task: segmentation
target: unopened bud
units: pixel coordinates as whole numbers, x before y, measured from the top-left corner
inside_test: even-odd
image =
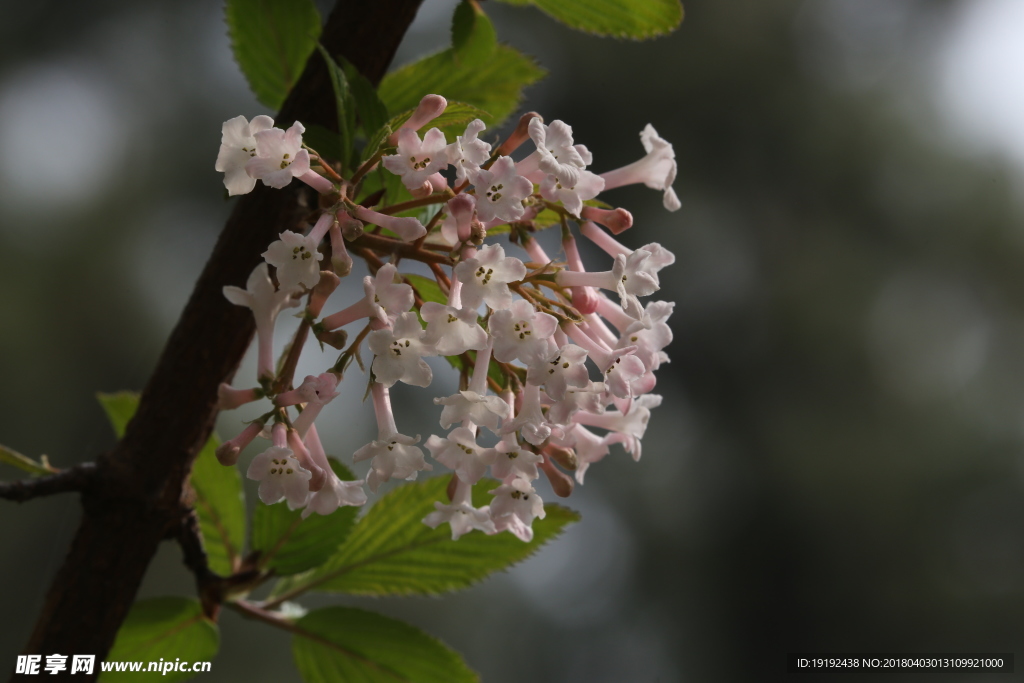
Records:
[[[572,449],[560,447],[550,443],[544,447],[544,453],[561,466],[570,471],[576,471],[578,464],[578,460],[575,451]]]
[[[529,124],[532,119],[539,118],[543,124],[543,119],[537,112],[528,112],[522,115],[515,129],[510,135],[499,147],[497,151],[497,155],[509,155],[529,138]]]
[[[487,235],[486,227],[478,220],[474,219],[471,226],[470,242],[479,247],[483,242]]]
[[[321,271],[320,275],[320,279],[313,289],[307,308],[307,312],[313,319],[318,318],[324,305],[329,297],[340,283],[340,279],[338,275],[330,271]],[[351,268],[351,258],[349,258],[349,268]]]
[[[346,241],[353,241],[359,237],[364,233],[364,224],[360,221],[346,214],[346,220],[340,220],[340,231]]]
[[[563,498],[571,496],[574,486],[574,480],[556,467],[546,455],[543,460],[539,465],[540,469],[545,473],[556,495]]]
[[[633,226],[633,218],[630,212],[622,208],[618,208],[613,210],[607,210],[589,206],[584,206],[582,210],[581,215],[584,219],[593,221],[602,225],[609,229],[613,234],[619,234]]]
[[[339,350],[344,350],[347,342],[347,331],[340,329],[326,331],[321,328],[314,327],[314,335],[321,344],[325,344]]]

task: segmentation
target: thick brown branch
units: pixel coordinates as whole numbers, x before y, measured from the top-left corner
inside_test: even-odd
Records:
[[[96,466],[92,463],[85,463],[60,471],[59,473],[32,479],[0,483],[0,498],[20,503],[39,497],[60,493],[74,491],[83,491],[93,478]]]
[[[222,295],[224,285],[243,285],[262,253],[282,229],[297,224],[315,201],[308,188],[297,182],[280,191],[260,185],[237,203],[141,397],[139,407],[121,442],[109,456],[99,458],[92,484],[82,494],[83,517],[68,554],[53,581],[25,653],[90,653],[105,658],[159,543],[179,528],[186,480],[196,454],[208,438],[216,415],[217,385],[231,378],[255,330],[249,310],[229,304]],[[343,55],[373,83],[379,82],[422,0],[339,0],[322,33],[321,41],[331,53]],[[277,116],[277,125],[287,127],[294,120],[336,127],[333,95],[324,60],[312,58]],[[99,671],[91,677],[77,676],[82,681],[93,680]]]

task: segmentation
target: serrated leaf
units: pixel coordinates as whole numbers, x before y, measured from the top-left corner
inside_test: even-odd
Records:
[[[334,557],[278,594],[276,599],[286,599],[310,589],[364,595],[393,595],[436,594],[466,588],[496,571],[504,569],[528,557],[542,545],[559,534],[566,525],[579,519],[578,513],[554,504],[545,505],[546,518],[533,521],[534,539],[526,544],[507,532],[489,536],[475,530],[454,542],[447,524],[432,530],[421,522],[434,508],[434,502],[444,500],[448,479],[442,476],[426,480],[403,484],[380,499],[357,524],[347,540]],[[499,486],[497,482],[486,480],[477,485],[481,491],[489,491]]]
[[[226,0],[225,16],[235,58],[258,100],[272,110],[278,110],[300,75],[308,58],[316,46],[321,30],[320,16],[312,0]]]
[[[572,28],[597,35],[622,38],[645,39],[667,34],[676,29],[683,20],[684,12],[681,0],[499,0],[507,4],[522,5],[533,5],[553,18]]]
[[[407,282],[418,292],[420,297],[426,302],[434,302],[447,305],[447,297],[440,288],[437,282],[433,279],[413,274],[407,274],[403,276]]]
[[[252,524],[252,549],[261,551],[260,566],[271,568],[279,575],[289,575],[299,573],[318,566],[334,554],[347,537],[355,521],[358,508],[345,506],[328,515],[311,514],[305,521],[301,517],[302,510],[289,510],[286,504],[258,505],[254,513]],[[345,466],[332,458],[330,462],[336,474],[344,481],[352,481],[356,478]]]
[[[222,466],[216,458],[215,452],[220,443],[216,434],[212,434],[192,465],[191,482],[197,496],[195,505],[209,565],[214,572],[226,576],[234,572],[234,559],[239,556],[245,537],[245,517],[244,496],[240,477],[236,468]],[[118,438],[122,437],[128,423],[138,408],[139,396],[136,392],[124,391],[110,394],[98,393],[97,397],[105,410]]]
[[[0,445],[0,463],[2,463],[16,467],[33,475],[46,475],[55,473],[57,470],[52,468],[48,468],[43,464],[7,447]]]
[[[96,396],[104,410],[118,439],[123,437],[127,426],[137,407],[139,398],[139,393],[128,391],[122,391],[113,393],[106,393],[98,392]]]
[[[211,661],[219,650],[219,633],[216,625],[205,617],[197,600],[180,597],[163,597],[136,602],[119,630],[106,661],[141,661],[147,663],[141,672],[102,672],[99,678],[100,683],[111,681],[152,681],[155,673],[144,670],[148,663],[160,660],[174,662],[178,659],[189,662]],[[194,672],[169,671],[159,677],[161,681],[182,681],[194,677]]]
[[[497,36],[492,22],[477,4],[468,0],[464,0],[454,10],[452,28],[452,46],[455,62],[461,64],[471,64],[485,62],[491,58],[497,45]]]
[[[339,135],[335,132],[317,124],[311,124],[306,127],[303,137],[304,144],[316,151],[328,160],[338,160],[342,159],[342,154],[341,143]]]
[[[217,459],[215,453],[220,441],[216,435],[211,435],[194,462],[190,480],[196,494],[195,507],[210,569],[220,575],[227,576],[233,573],[245,542],[246,530],[246,518],[243,485],[237,467],[224,467]]]
[[[482,110],[488,114],[478,116],[490,127],[496,126],[516,109],[521,99],[523,89],[539,80],[547,73],[530,58],[505,45],[498,45],[490,59],[482,63],[456,63],[452,49],[445,50],[405,66],[385,76],[379,88],[380,97],[390,111],[403,111],[414,108],[425,94],[440,94],[450,101],[466,103]]]
[[[293,658],[305,683],[336,683],[340,681],[358,681],[362,683],[473,683],[480,678],[468,668],[459,655],[434,638],[405,623],[372,612],[346,607],[330,607],[311,612],[296,622],[292,644]]]

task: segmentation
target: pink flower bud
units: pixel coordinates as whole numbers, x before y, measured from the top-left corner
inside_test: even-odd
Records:
[[[581,215],[584,219],[593,221],[606,227],[614,234],[619,234],[633,226],[633,218],[630,212],[622,208],[618,208],[613,210],[607,210],[589,206],[584,206],[582,210]]]
[[[563,498],[571,496],[574,486],[574,480],[556,467],[545,453],[543,461],[539,463],[539,467],[546,475],[556,495]]]
[[[447,106],[447,102],[445,98],[439,95],[433,94],[428,94],[422,98],[412,116],[400,127],[414,130],[418,130],[437,117],[443,112]],[[391,139],[392,144],[397,143],[397,130]]]
[[[235,464],[242,450],[248,446],[262,431],[264,424],[259,421],[254,421],[247,426],[238,436],[222,444],[217,449],[215,453],[218,460],[222,465],[231,466]]]
[[[314,318],[318,317],[324,305],[331,294],[337,288],[340,283],[340,277],[331,271],[321,271],[319,281],[312,291],[309,303],[307,306],[307,312]]]
[[[529,124],[532,119],[537,118],[543,122],[543,118],[537,112],[528,112],[522,115],[515,129],[498,149],[497,155],[509,155],[530,137],[529,130]]]
[[[221,383],[218,388],[218,410],[230,410],[250,402],[256,401],[263,397],[263,392],[255,388],[247,389],[236,389],[225,383]]]

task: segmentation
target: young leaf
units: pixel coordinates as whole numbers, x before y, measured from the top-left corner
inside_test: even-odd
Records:
[[[263,505],[259,504],[254,512],[252,524],[252,549],[261,551],[260,566],[272,568],[279,576],[299,573],[320,565],[334,553],[350,533],[358,509],[350,506],[342,507],[326,517],[315,513],[303,521],[300,510],[289,510],[286,504]],[[347,468],[336,460],[330,459],[333,470],[343,481],[351,481],[356,478]]]
[[[578,514],[566,508],[550,503],[545,506],[546,518],[533,521],[534,540],[527,544],[505,532],[490,536],[474,530],[454,542],[447,524],[432,530],[421,522],[433,510],[434,502],[444,500],[448,477],[436,477],[426,480],[403,484],[379,500],[357,524],[338,552],[319,568],[277,593],[275,600],[284,600],[311,589],[365,595],[392,595],[435,594],[466,588],[495,571],[504,569],[528,557],[542,545],[559,534],[566,525],[580,519]],[[486,503],[484,492],[498,487],[498,482],[484,480],[477,485],[480,504]]]
[[[471,683],[479,680],[478,676],[468,668],[459,655],[434,638],[411,626],[375,613],[349,607],[329,607],[311,612],[296,622],[292,644],[293,658],[305,683],[335,683],[339,681],[359,681],[363,683]]]
[[[225,576],[232,573],[235,559],[239,556],[245,537],[245,519],[244,500],[241,481],[237,469],[220,465],[216,458],[215,452],[220,442],[216,435],[212,434],[196,458],[191,476],[191,482],[196,492],[195,506],[210,568],[215,572]],[[139,395],[133,392],[124,391],[111,394],[96,394],[107,414],[118,438],[122,437],[128,423],[138,407]]]
[[[680,0],[499,0],[508,4],[523,5],[532,4],[553,18],[575,29],[601,36],[608,36],[620,38],[645,39],[667,34],[676,29],[683,20],[683,7]]]
[[[124,391],[112,393],[97,393],[96,397],[105,411],[118,439],[123,437],[127,426],[138,405],[139,396],[136,392]]]
[[[464,0],[457,7],[453,15],[452,34],[452,43],[455,62],[461,64],[472,64],[485,62],[491,58],[497,45],[497,39],[496,32],[490,20],[474,0]]]
[[[46,467],[45,465],[4,446],[0,445],[0,463],[2,463],[16,467],[33,475],[44,475],[53,474],[56,470]]]
[[[164,597],[136,602],[119,630],[112,648],[107,657],[107,661],[132,661],[155,662],[161,659],[172,662],[178,659],[189,662],[208,661],[213,659],[219,648],[219,634],[217,626],[203,615],[199,602],[193,599],[178,597]],[[152,681],[155,673],[144,670],[139,672],[103,672],[98,679],[102,683],[117,681]],[[169,671],[160,676],[161,681],[182,681],[194,677],[194,672]]]
[[[435,302],[447,305],[447,297],[441,290],[436,281],[430,278],[412,274],[408,274],[404,276],[406,280],[419,294],[422,299],[426,302]]]
[[[210,569],[224,577],[234,572],[236,559],[240,557],[244,545],[246,520],[243,487],[237,467],[226,467],[220,464],[216,457],[215,452],[220,443],[216,435],[212,435],[196,458],[191,475],[191,482],[196,494],[195,507],[197,514]]]
[[[272,110],[278,110],[304,68],[306,62],[316,45],[321,31],[321,20],[313,0],[226,0],[225,16],[235,57],[258,100]]]
[[[480,63],[456,63],[451,48],[407,65],[385,76],[379,89],[380,97],[390,111],[402,111],[414,108],[425,94],[440,94],[450,101],[463,102],[483,110],[489,114],[480,116],[488,126],[496,126],[515,110],[521,98],[523,89],[539,80],[546,74],[532,59],[507,46],[499,45],[488,61]]]

